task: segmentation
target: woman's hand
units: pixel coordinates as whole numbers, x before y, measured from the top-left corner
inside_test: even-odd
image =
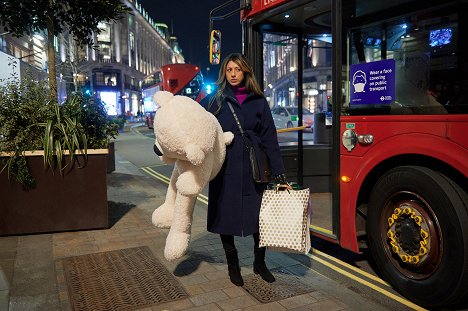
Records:
[[[287,184],[286,174],[284,172],[283,174],[275,175],[274,174],[273,179],[274,183],[279,184]]]

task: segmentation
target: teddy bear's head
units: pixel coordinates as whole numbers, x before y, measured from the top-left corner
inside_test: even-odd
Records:
[[[152,97],[159,107],[156,113],[154,120],[154,130],[156,138],[156,145],[163,155],[162,160],[170,163],[177,159],[188,161],[194,165],[200,165],[205,158],[206,154],[212,151],[216,139],[218,123],[214,122],[215,118],[198,103],[189,97],[176,95],[166,91],[159,91]]]

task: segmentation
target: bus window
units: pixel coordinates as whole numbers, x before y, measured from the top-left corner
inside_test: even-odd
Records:
[[[198,73],[188,84],[177,93],[177,95],[180,95],[187,96],[195,100],[198,98],[202,91],[203,85],[203,77],[201,73]]]
[[[462,97],[461,84],[464,78],[459,67],[461,54],[459,53],[458,20],[457,14],[449,14],[433,18],[429,12],[401,17],[396,19],[381,21],[378,25],[365,26],[353,29],[348,35],[351,52],[349,59],[349,65],[377,62],[387,59],[394,59],[395,65],[394,81],[387,81],[394,84],[395,92],[393,100],[387,103],[381,104],[377,101],[363,104],[355,103],[351,100],[353,84],[352,77],[349,77],[345,113],[353,115],[386,114],[428,114],[467,113],[468,104]],[[367,81],[363,91],[370,91],[372,81]]]
[[[306,145],[319,144],[329,144],[331,137],[331,99],[332,85],[331,81],[332,51],[332,37],[326,33],[305,35],[304,40],[304,47],[303,60],[299,61],[297,35],[288,34],[264,33],[263,46],[263,55],[265,55],[263,62],[264,92],[269,103],[277,130],[299,126],[299,120],[302,119],[302,124],[305,128],[302,133],[302,143]],[[296,144],[300,138],[296,132],[284,132],[280,131],[277,136],[281,145]],[[302,77],[302,113],[299,112],[299,90],[298,67],[302,62],[303,66]],[[278,111],[284,111],[280,115]]]
[[[264,93],[270,107],[275,125],[278,130],[295,127],[299,126],[298,103],[298,49],[297,44],[298,40],[296,35],[288,34],[263,33],[263,46],[264,64],[263,68],[264,84]],[[278,138],[280,145],[296,144],[298,140],[298,135],[296,131],[278,133]],[[307,127],[302,140],[312,140],[313,116],[309,114],[307,121]]]

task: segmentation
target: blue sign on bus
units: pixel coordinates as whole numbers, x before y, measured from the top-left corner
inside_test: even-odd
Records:
[[[350,98],[350,105],[375,104],[389,104],[395,100],[395,61],[392,59],[388,59],[384,60],[367,63],[351,65],[350,72],[351,91]]]

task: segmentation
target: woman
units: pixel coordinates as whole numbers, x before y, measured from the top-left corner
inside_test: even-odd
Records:
[[[267,184],[254,182],[244,139],[248,140],[256,150],[263,149],[269,158],[271,173],[275,178],[284,180],[284,167],[279,148],[276,131],[269,106],[255,78],[251,67],[244,55],[235,53],[225,58],[221,66],[217,82],[218,90],[214,96],[204,99],[201,104],[210,112],[216,116],[223,130],[234,132],[234,141],[227,147],[226,158],[220,173],[209,183],[209,195],[207,228],[209,232],[220,234],[228,265],[228,269],[231,282],[238,286],[243,286],[243,281],[240,271],[237,253],[234,242],[234,236],[246,236],[253,235],[254,241],[254,259],[253,268],[255,273],[260,275],[268,283],[276,280],[265,265],[265,248],[259,248],[259,216],[262,194]],[[239,120],[244,133],[243,137],[227,102],[231,104]]]

